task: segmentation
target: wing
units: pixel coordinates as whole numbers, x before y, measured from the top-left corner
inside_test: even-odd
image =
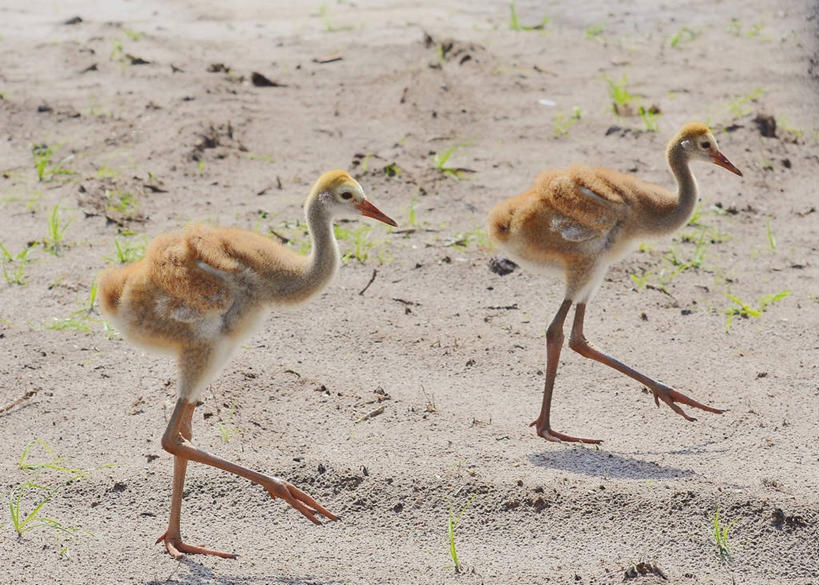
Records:
[[[535,189],[543,203],[552,209],[550,228],[558,232],[566,240],[572,242],[580,242],[603,235],[615,225],[625,212],[625,202],[619,191],[611,187],[608,182],[600,180],[596,172],[584,167],[573,167],[565,171],[548,171],[540,174],[535,183]]]
[[[169,315],[177,320],[187,322],[195,321],[204,314],[223,311],[230,307],[233,301],[231,290],[227,282],[215,271],[239,270],[238,263],[231,263],[228,258],[217,256],[216,258],[204,257],[188,237],[188,233],[162,234],[153,240],[146,255],[150,272],[150,279],[172,299],[168,308]],[[204,265],[211,266],[213,270],[205,269]]]

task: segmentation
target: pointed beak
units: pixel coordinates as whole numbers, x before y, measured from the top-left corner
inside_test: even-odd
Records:
[[[711,159],[713,163],[724,168],[737,175],[742,176],[742,172],[733,165],[719,150],[711,154]]]
[[[364,216],[370,217],[397,228],[397,223],[392,219],[382,212],[375,206],[364,198],[356,207],[361,213]]]

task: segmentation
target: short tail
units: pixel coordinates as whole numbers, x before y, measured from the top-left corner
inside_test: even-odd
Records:
[[[116,316],[118,311],[122,295],[127,279],[128,271],[122,268],[112,267],[104,271],[98,278],[98,294],[100,307],[103,313],[112,316]]]
[[[495,206],[489,213],[488,222],[488,229],[490,237],[495,243],[504,243],[509,239],[511,224],[513,217],[513,210],[510,206],[507,201],[503,201]]]

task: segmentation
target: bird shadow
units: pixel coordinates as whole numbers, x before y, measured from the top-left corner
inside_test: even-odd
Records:
[[[638,456],[645,455],[692,455],[724,453],[731,449],[718,441],[705,441],[705,442],[689,446],[681,449],[666,451],[662,451],[638,450],[625,453],[625,454]]]
[[[577,446],[573,448],[556,451],[546,451],[530,455],[530,461],[535,465],[590,476],[637,480],[644,479],[677,479],[693,476],[694,472],[689,470],[668,466],[663,466],[656,463],[601,450]]]
[[[335,579],[328,580],[314,577],[251,576],[240,577],[223,574],[215,574],[211,569],[188,557],[184,557],[178,561],[179,565],[169,577],[164,580],[154,579],[146,582],[145,585],[166,585],[170,583],[184,585],[252,585],[256,584],[271,585],[340,585],[344,581]],[[185,574],[178,574],[183,566],[190,570]]]

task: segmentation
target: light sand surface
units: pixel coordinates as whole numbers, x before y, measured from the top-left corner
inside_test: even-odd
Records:
[[[818,212],[819,140],[817,9],[816,2],[729,1],[515,2],[519,22],[529,27],[549,18],[542,30],[511,30],[509,2],[244,2],[12,1],[0,5],[0,243],[15,258],[33,243],[26,259],[5,260],[0,288],[0,409],[0,432],[0,493],[27,513],[49,492],[39,515],[74,529],[70,534],[44,525],[17,536],[5,504],[0,507],[0,584],[94,583],[275,584],[541,583],[818,584],[819,570]],[[346,262],[330,287],[307,307],[272,314],[210,387],[194,417],[194,441],[201,447],[252,468],[279,475],[311,493],[343,520],[317,527],[245,480],[191,464],[181,523],[188,542],[239,554],[236,561],[198,557],[175,561],[154,541],[166,528],[173,462],[159,442],[176,395],[173,359],[136,349],[105,328],[97,310],[86,311],[95,275],[117,257],[115,243],[137,249],[154,235],[198,220],[286,236],[297,249],[307,242],[301,206],[312,181],[329,168],[349,169],[377,205],[401,224],[397,231],[367,220],[341,223]],[[582,162],[630,172],[673,188],[662,153],[669,136],[690,119],[708,122],[743,179],[712,166],[695,166],[703,200],[695,221],[671,238],[648,243],[612,269],[587,312],[586,334],[598,347],[687,394],[728,411],[686,422],[628,378],[564,348],[555,393],[552,423],[558,431],[605,440],[600,448],[546,443],[528,425],[539,413],[545,363],[544,330],[563,298],[561,280],[520,270],[502,277],[492,272],[484,217],[495,202],[526,190],[540,170]],[[640,116],[616,116],[605,78],[624,83],[637,105],[658,106],[657,132],[649,132]],[[59,256],[48,252],[48,218],[57,204],[65,229]],[[711,526],[717,509],[729,532],[732,561],[719,556]],[[758,316],[727,318],[733,296],[751,309],[787,289]],[[31,156],[34,144],[47,144],[54,154],[40,182]],[[454,537],[463,572],[452,569],[447,520],[464,509]],[[434,157],[453,149],[446,166],[469,169],[458,181],[435,168]],[[766,138],[753,119],[760,114],[776,117],[777,134]],[[281,85],[261,88],[250,83],[254,71]]]

